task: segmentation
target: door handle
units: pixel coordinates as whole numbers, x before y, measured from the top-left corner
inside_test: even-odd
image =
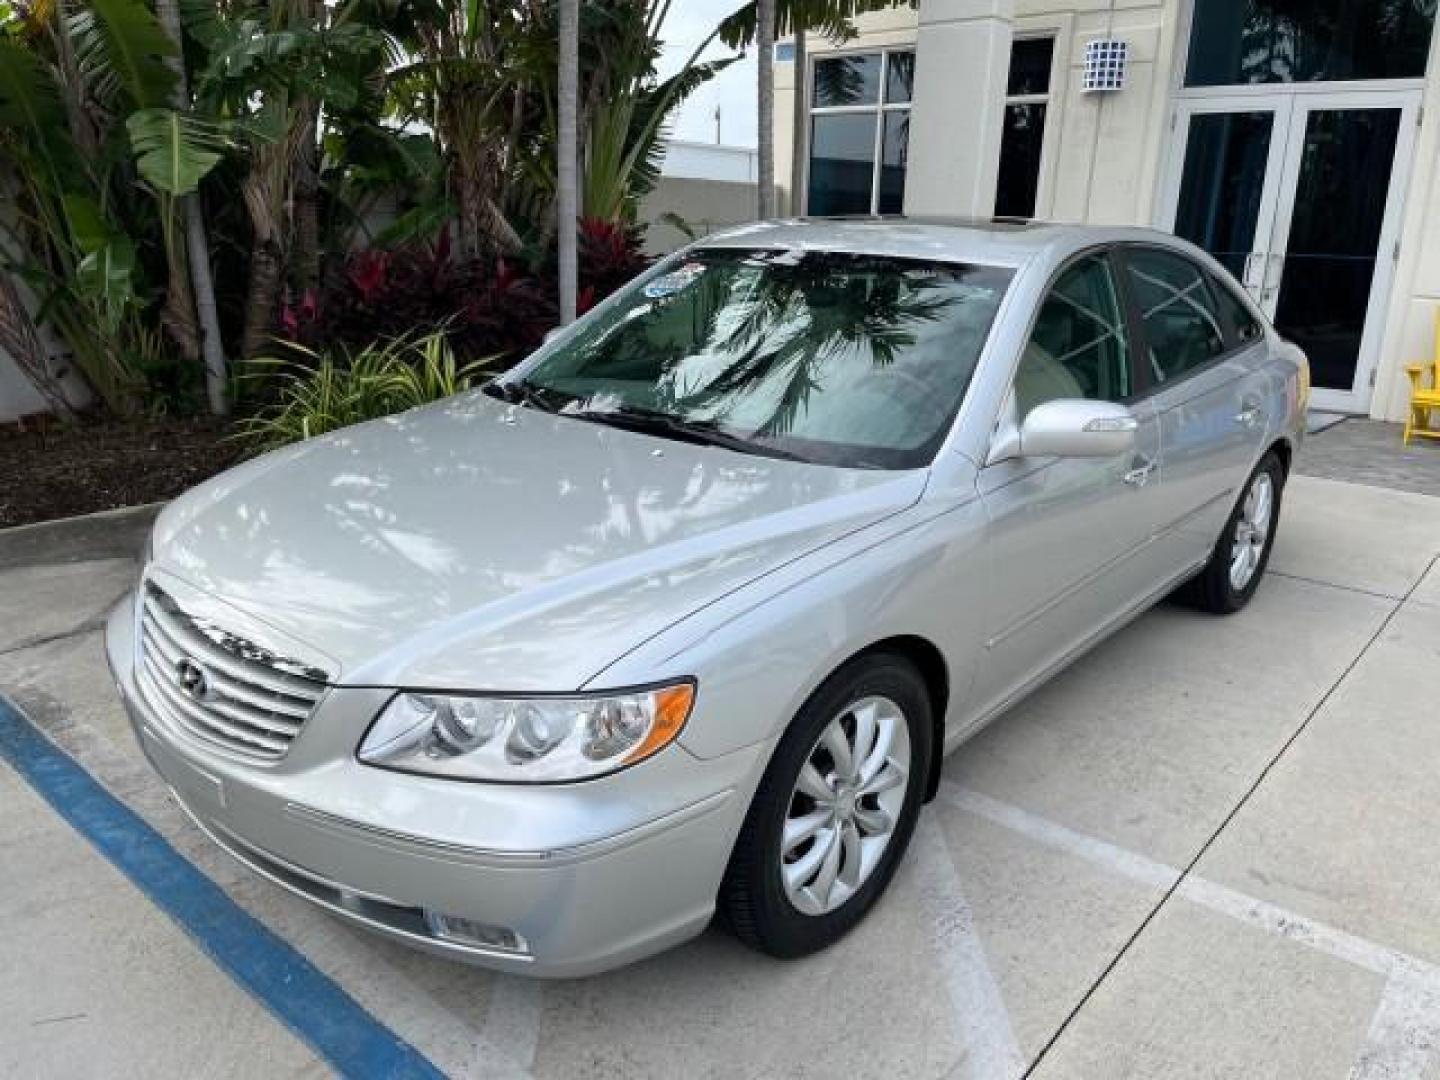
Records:
[[[1267,255],[1261,252],[1250,252],[1245,258],[1242,270],[1242,283],[1246,289],[1256,292],[1263,288]]]
[[[1263,412],[1259,406],[1248,405],[1233,417],[1236,423],[1247,428],[1254,428],[1263,418]]]
[[[1283,254],[1270,254],[1266,260],[1261,291],[1261,302],[1266,303],[1275,296],[1282,282],[1286,258]]]
[[[1154,460],[1145,460],[1142,464],[1136,465],[1123,475],[1123,482],[1138,489],[1144,487],[1148,482],[1152,474],[1158,466]]]

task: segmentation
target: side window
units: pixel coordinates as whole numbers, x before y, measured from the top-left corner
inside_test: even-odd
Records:
[[[1051,400],[1082,398],[1117,401],[1131,395],[1128,343],[1124,317],[1111,264],[1107,256],[1097,255],[1082,259],[1063,274],[1044,301],[1017,370],[1015,385],[1017,417],[1021,422],[1035,406]]]
[[[1222,354],[1226,347],[1216,301],[1203,271],[1184,257],[1153,249],[1136,249],[1126,254],[1132,294],[1143,324],[1148,350],[1146,358],[1154,384],[1163,384],[1207,363]]]
[[[1221,312],[1235,329],[1237,341],[1241,343],[1248,343],[1258,340],[1264,335],[1260,324],[1250,310],[1239,298],[1232,287],[1222,280],[1211,277],[1211,284]]]

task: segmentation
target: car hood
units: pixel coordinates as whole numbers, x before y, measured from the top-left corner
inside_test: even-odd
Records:
[[[202,485],[169,507],[155,526],[154,564],[314,652],[338,683],[458,689],[565,690],[578,688],[629,650],[704,605],[805,553],[912,505],[923,491],[926,473],[850,470],[792,462],[658,438],[504,404],[477,392],[313,440],[247,463]]]

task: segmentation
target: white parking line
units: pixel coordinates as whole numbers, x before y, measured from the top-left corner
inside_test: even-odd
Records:
[[[1179,879],[1175,894],[1202,907],[1386,977],[1386,986],[1350,1075],[1351,1080],[1419,1080],[1440,1051],[1440,967],[1193,874],[1181,879],[1179,869],[1076,831],[1018,807],[946,781],[941,784],[939,795],[944,801],[1037,842],[1085,860],[1142,885],[1168,889]]]
[[[1024,1065],[1007,1010],[974,925],[974,919],[940,825],[931,815],[923,815],[916,828],[917,856],[912,860],[922,905],[933,932],[933,940],[955,1020],[955,1031],[966,1053],[954,1075],[969,1080],[1012,1080],[1021,1076]]]
[[[1413,973],[1402,970],[1392,974],[1387,983],[1359,1054],[1349,1073],[1349,1080],[1398,1080],[1425,1076],[1440,1047],[1440,990],[1433,977],[1415,977]]]
[[[1181,877],[1178,869],[1098,839],[1080,833],[1015,806],[943,780],[939,793],[943,799],[953,805],[1050,847],[1060,849],[1107,868],[1140,884],[1164,890],[1169,888]]]

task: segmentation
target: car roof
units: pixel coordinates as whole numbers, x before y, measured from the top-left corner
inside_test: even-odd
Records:
[[[1149,229],[1104,227],[1047,222],[953,219],[934,217],[866,217],[844,218],[799,218],[750,223],[719,232],[701,240],[697,247],[751,248],[766,247],[798,250],[835,251],[991,265],[1017,268],[1036,259],[1059,261],[1073,252],[1100,244],[1137,241],[1177,246],[1174,236]]]

